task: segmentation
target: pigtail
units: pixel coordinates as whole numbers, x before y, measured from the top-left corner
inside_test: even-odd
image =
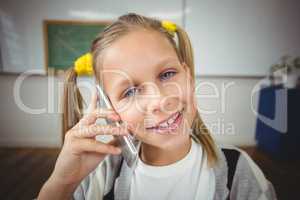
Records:
[[[181,60],[181,61],[185,63],[190,67],[191,73],[193,76],[193,78],[195,74],[194,69],[194,57],[193,52],[192,45],[187,34],[181,27],[177,26],[176,33],[177,33],[178,47],[177,52],[178,50],[179,57]]]
[[[208,129],[200,116],[199,112],[197,111],[196,115],[193,121],[192,126],[193,136],[196,137],[196,140],[201,143],[206,153],[207,153],[208,163],[212,166],[216,163],[217,159],[217,153],[215,147],[215,143]]]
[[[66,132],[76,124],[78,123],[82,116],[83,104],[83,98],[76,84],[77,75],[73,67],[71,67],[66,71],[65,76],[64,85],[63,106],[63,137]],[[63,138],[64,141],[64,136]]]
[[[198,142],[201,143],[207,155],[209,165],[212,166],[217,162],[217,155],[215,142],[211,136],[210,132],[202,120],[202,119],[198,110],[193,121],[192,126],[193,135]],[[195,80],[195,74],[194,59],[192,47],[191,43],[187,34],[183,29],[178,26],[177,26],[176,30],[178,43],[177,53],[178,53],[182,63],[183,61],[190,69],[191,75]]]

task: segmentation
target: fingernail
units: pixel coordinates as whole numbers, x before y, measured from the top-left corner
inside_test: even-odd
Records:
[[[115,114],[111,114],[112,118],[116,120],[118,120],[120,118],[119,115]]]

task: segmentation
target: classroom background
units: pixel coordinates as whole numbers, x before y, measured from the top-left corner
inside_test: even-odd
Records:
[[[84,52],[77,51],[76,45],[70,47],[62,41],[58,43],[63,46],[55,47],[57,40],[51,40],[49,24],[84,24],[93,25],[110,23],[120,15],[130,12],[172,21],[184,28],[190,36],[194,50],[197,86],[197,98],[201,115],[217,142],[222,145],[234,145],[246,150],[261,168],[274,185],[279,199],[292,199],[298,195],[297,186],[300,153],[298,149],[300,138],[297,123],[297,116],[299,112],[300,86],[300,0],[228,0],[224,1],[210,0],[167,0],[163,1],[117,0],[89,0],[85,1],[73,0],[29,0],[25,1],[11,0],[0,0],[0,109],[2,113],[0,117],[0,199],[33,199],[53,168],[63,138],[62,125],[62,115],[63,71],[67,66],[50,63],[63,60],[52,57],[52,48],[69,50],[71,55],[79,55]],[[91,77],[80,77],[78,81],[81,85],[80,89],[87,103],[91,94],[87,87],[94,82]]]

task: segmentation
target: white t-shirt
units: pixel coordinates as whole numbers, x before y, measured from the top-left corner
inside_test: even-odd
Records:
[[[131,182],[130,193],[130,200],[168,200],[181,199],[192,200],[194,199],[209,200],[213,199],[215,190],[215,176],[212,168],[208,168],[206,156],[203,156],[203,151],[201,145],[197,143],[192,138],[192,144],[189,153],[182,159],[170,165],[164,166],[153,166],[145,164],[139,157]]]

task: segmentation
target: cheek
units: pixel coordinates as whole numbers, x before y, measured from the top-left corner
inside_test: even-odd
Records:
[[[168,90],[170,95],[178,95],[179,98],[182,103],[184,103],[185,106],[188,106],[194,104],[194,98],[195,96],[193,88],[192,81],[187,78],[184,74],[182,74],[176,78],[171,85],[173,85],[174,86],[170,87],[166,89]]]
[[[187,123],[191,124],[197,110],[197,105],[196,96],[194,88],[194,81],[186,76],[187,75],[183,75],[178,81],[178,85],[180,85],[180,89],[181,89],[180,95],[179,95],[184,105],[186,110],[184,114],[185,114],[185,119],[189,122]]]
[[[144,116],[143,111],[142,113],[142,108],[138,107],[135,102],[129,102],[127,103],[120,104],[119,103],[118,108],[120,112],[118,112],[120,116],[123,121],[135,126],[141,126],[143,122]]]
[[[124,111],[120,116],[121,116],[122,120],[133,126],[133,128],[131,132],[137,139],[145,142],[148,143],[147,135],[145,131],[144,125],[144,114],[136,107],[138,106],[133,105],[133,106],[127,109],[125,113]],[[151,142],[151,139],[150,140]]]

